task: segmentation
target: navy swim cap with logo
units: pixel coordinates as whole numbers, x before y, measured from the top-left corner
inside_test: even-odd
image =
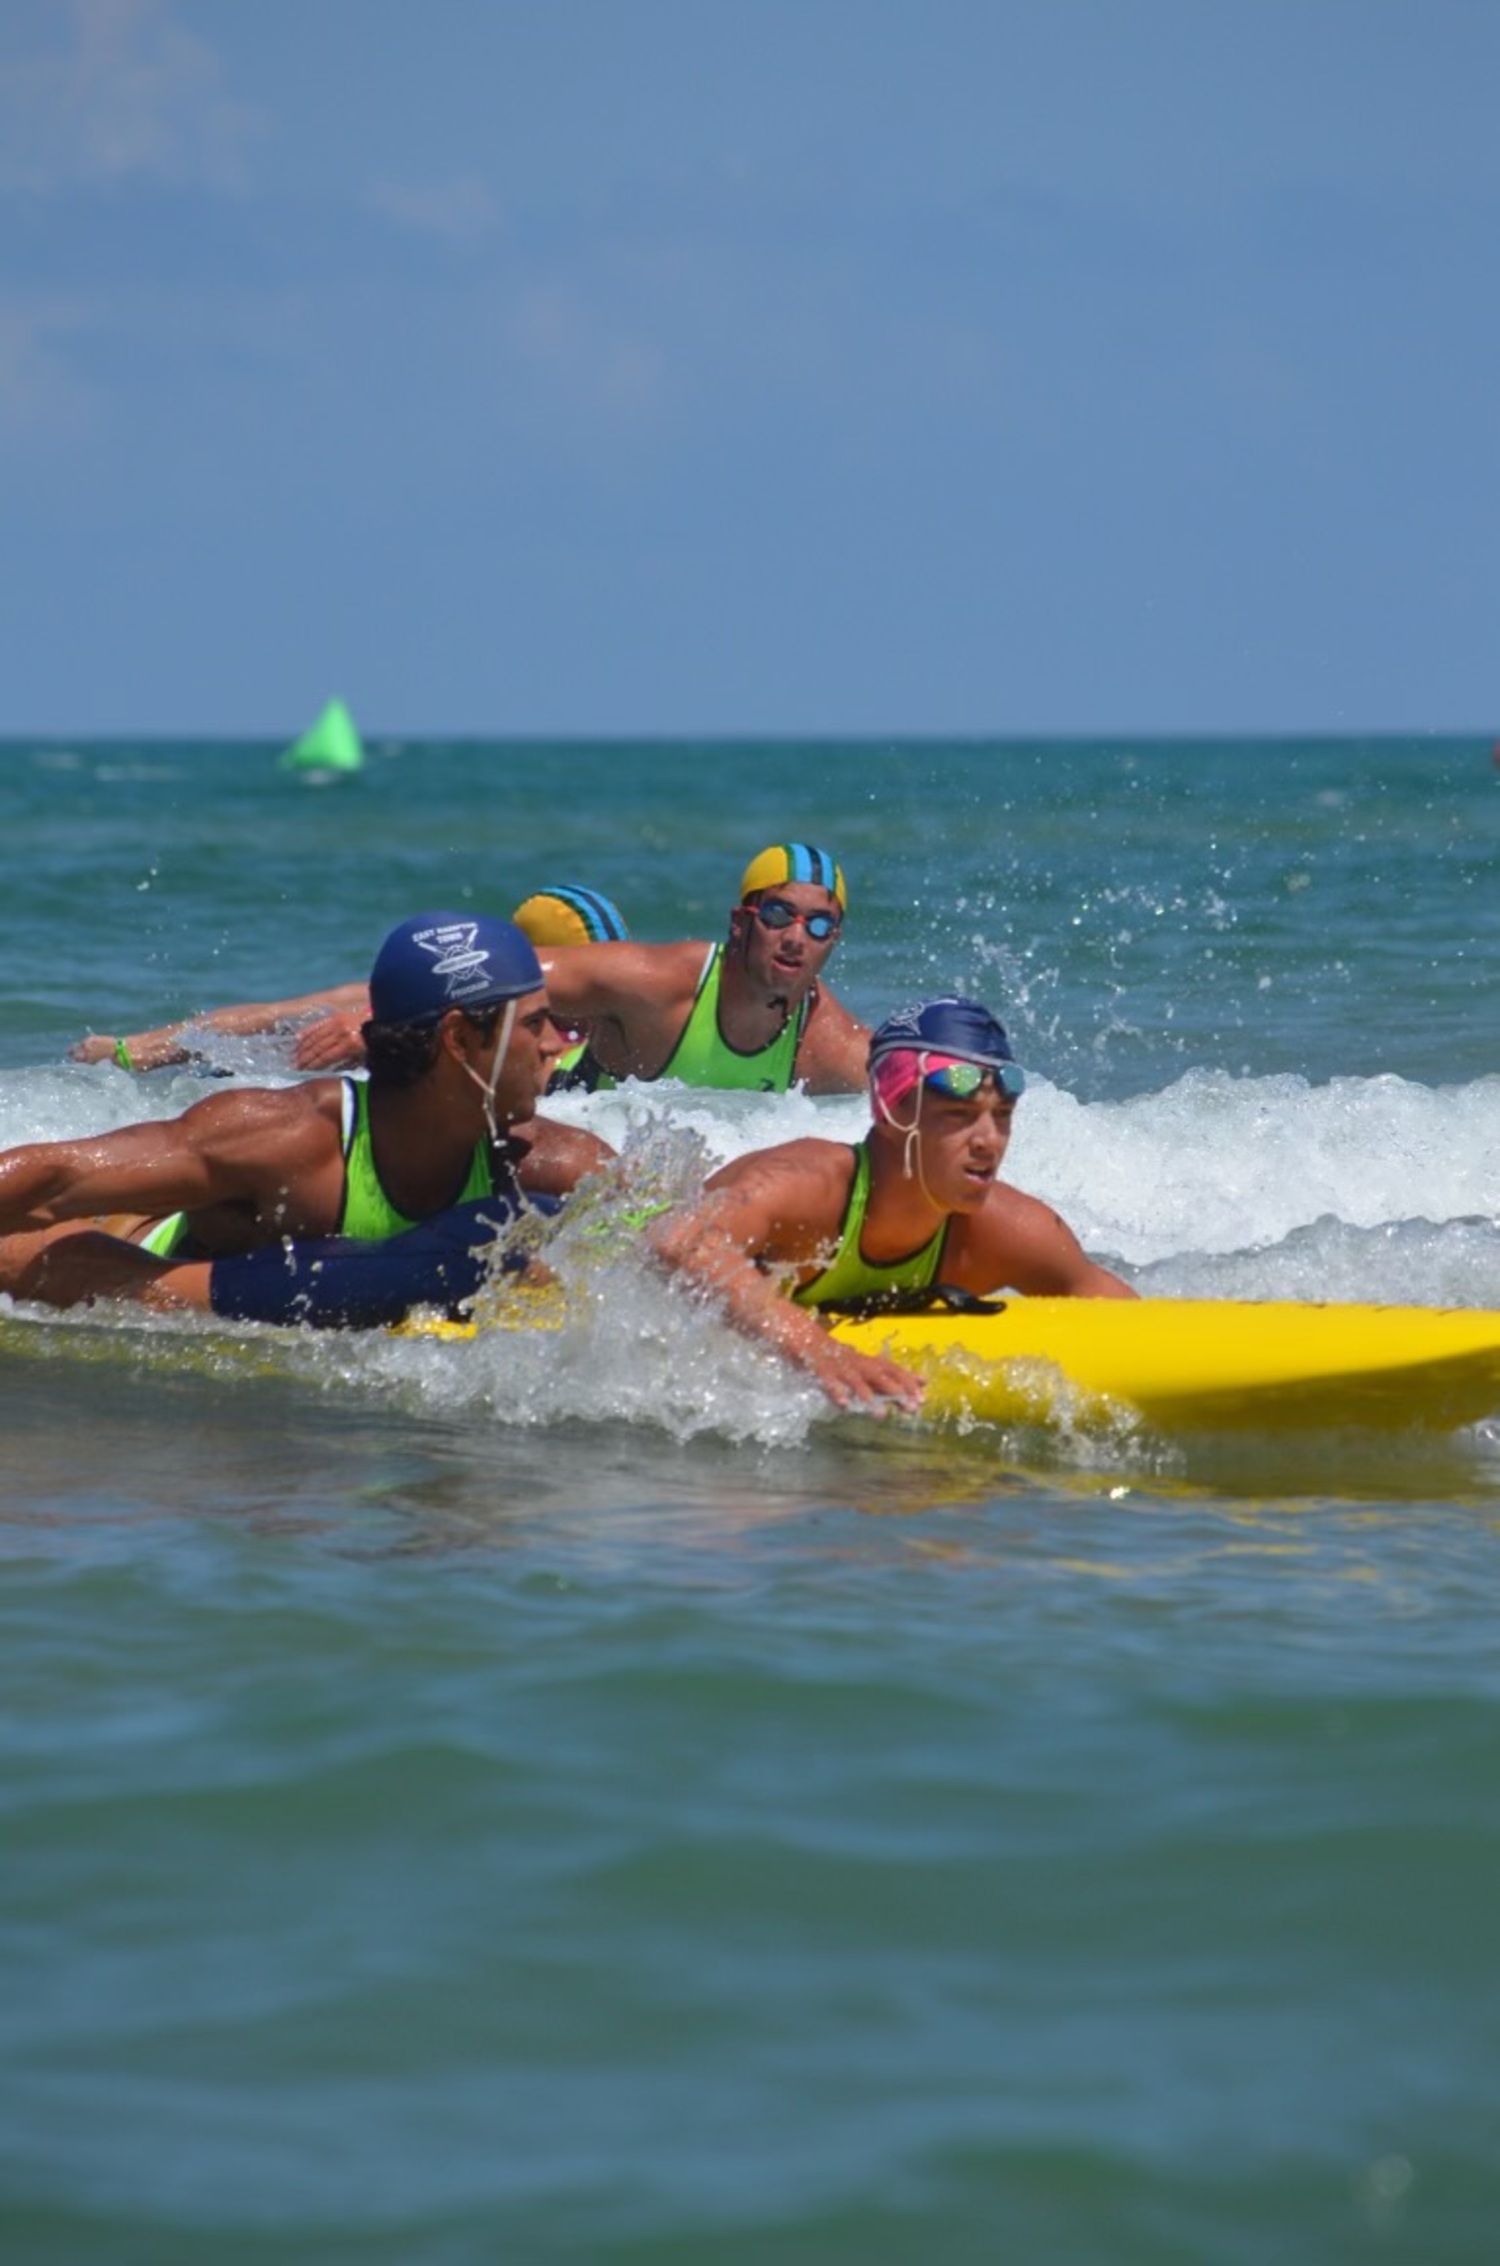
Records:
[[[893,1013],[875,1031],[870,1042],[869,1059],[871,1069],[882,1056],[897,1052],[919,1052],[972,1062],[994,1069],[1016,1061],[1004,1027],[979,1003],[960,997],[945,997]]]
[[[372,1020],[383,1025],[435,1020],[451,1008],[477,1009],[523,996],[543,988],[544,978],[532,943],[514,923],[495,916],[434,912],[408,919],[390,932],[376,957],[369,984]]]

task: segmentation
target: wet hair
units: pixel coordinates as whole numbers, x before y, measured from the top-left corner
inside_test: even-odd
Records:
[[[441,1016],[397,1023],[368,1020],[362,1027],[371,1087],[393,1091],[413,1089],[431,1071],[436,1060]],[[492,1034],[504,1009],[499,1001],[476,1009],[457,1010],[486,1040]]]

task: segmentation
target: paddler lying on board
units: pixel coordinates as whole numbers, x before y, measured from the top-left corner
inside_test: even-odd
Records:
[[[947,997],[892,1016],[873,1034],[867,1065],[875,1124],[858,1147],[807,1137],[746,1155],[711,1175],[700,1200],[670,1212],[650,1228],[647,1239],[659,1260],[709,1291],[731,1322],[808,1371],[839,1407],[918,1406],[923,1382],[896,1362],[846,1346],[831,1336],[817,1309],[883,1291],[946,1285],[983,1295],[1007,1288],[1032,1295],[1129,1298],[1137,1294],[1118,1277],[1087,1257],[1071,1230],[1050,1207],[998,1179],[1025,1078],[1001,1025],[977,1002]]]
[[[845,877],[829,852],[791,842],[764,849],[747,866],[723,944],[700,939],[647,945],[610,937],[544,949],[543,964],[552,1007],[565,1023],[588,1025],[590,1083],[673,1078],[693,1087],[785,1093],[795,1081],[814,1093],[857,1092],[863,1087],[869,1033],[819,980],[841,934],[846,904]],[[361,986],[352,986],[295,1000],[208,1012],[196,1027],[245,1035],[332,1009],[298,1035],[293,1058],[297,1068],[327,1070],[361,1060],[358,1032],[368,1010]],[[94,1036],[72,1049],[77,1060],[117,1059],[127,1068],[152,1068],[189,1057],[193,1024],[178,1024],[118,1041]]]
[[[795,1082],[815,1094],[861,1090],[869,1033],[820,981],[842,932],[848,896],[842,870],[829,853],[812,845],[784,842],[761,851],[744,870],[725,941],[607,945],[543,952],[549,993],[560,1016],[588,1018],[591,1028],[590,1052],[608,1085],[626,1077],[649,1082],[671,1078],[695,1088],[785,1093]]]
[[[401,923],[383,941],[369,981],[368,1080],[322,1077],[277,1090],[242,1086],[219,1091],[175,1118],[132,1125],[92,1138],[24,1146],[0,1154],[0,1291],[63,1306],[109,1296],[160,1306],[193,1305],[238,1318],[356,1322],[429,1298],[471,1292],[477,1278],[469,1250],[533,1204],[546,1208],[614,1153],[593,1135],[534,1115],[565,1038],[553,1020],[534,947],[511,922],[439,912]],[[348,1259],[360,1261],[347,1298],[342,1273]],[[387,1251],[395,1284],[381,1281]]]
[[[92,1033],[70,1048],[70,1059],[86,1063],[112,1060],[127,1070],[144,1072],[192,1061],[202,1053],[202,1039],[212,1034],[233,1038],[294,1031],[293,1067],[306,1072],[326,1072],[361,1066],[365,1059],[362,1029],[372,1012],[367,983],[341,985],[279,1001],[258,1002],[209,1010],[198,1016],[123,1037]],[[510,919],[536,947],[624,941],[628,933],[623,917],[609,898],[577,884],[558,884],[535,892],[516,907]],[[597,1083],[597,1067],[587,1053],[588,1028],[576,1018],[573,1041],[556,1064],[551,1082],[554,1089]]]

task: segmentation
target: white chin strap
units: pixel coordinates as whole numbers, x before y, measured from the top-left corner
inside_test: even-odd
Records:
[[[498,1146],[501,1138],[497,1123],[495,1098],[498,1081],[507,1053],[517,1014],[517,1000],[513,998],[506,1001],[489,1077],[485,1080],[465,1060],[462,1066],[473,1083],[480,1088],[483,1097],[485,1122],[491,1143]]]
[[[872,1096],[878,1113],[890,1127],[904,1136],[902,1169],[903,1177],[909,1180],[915,1177],[926,1197],[931,1201],[921,1170],[919,1147],[919,1137],[923,1087],[929,1056],[925,1050],[918,1054],[919,1074],[914,1089],[914,1114],[909,1125],[901,1124],[877,1088],[872,1087]]]

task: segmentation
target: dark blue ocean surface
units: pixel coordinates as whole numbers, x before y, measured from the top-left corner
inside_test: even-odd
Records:
[[[849,876],[852,916],[830,976],[861,1014],[876,1016],[915,993],[963,985],[991,997],[1040,1067],[1090,1097],[1148,1090],[1192,1065],[1313,1076],[1386,1072],[1443,1083],[1495,1068],[1483,1001],[1500,937],[1500,777],[1479,741],[1116,743],[377,744],[363,774],[321,789],[278,771],[266,745],[0,746],[11,883],[2,922],[22,954],[0,1006],[0,1062],[39,1061],[82,1024],[138,1027],[227,999],[277,997],[360,977],[392,921],[441,902],[506,911],[540,884],[571,878],[605,891],[643,939],[720,934],[744,864],[767,840],[812,839],[834,848]]]

